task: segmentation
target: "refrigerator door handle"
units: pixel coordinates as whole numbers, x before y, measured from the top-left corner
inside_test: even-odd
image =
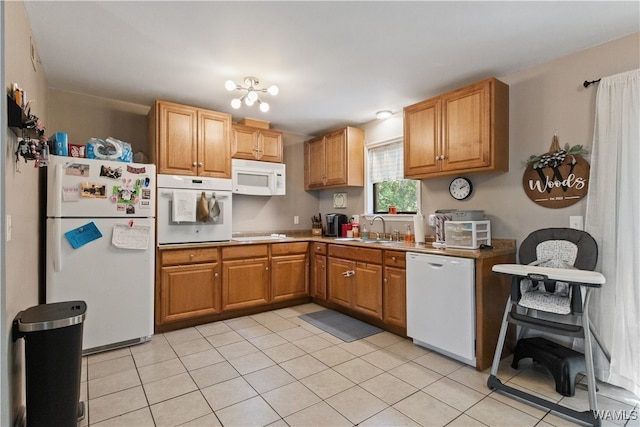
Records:
[[[53,200],[52,201],[52,217],[61,217],[61,203],[62,195],[61,197],[62,185],[62,164],[56,162],[54,169],[53,183],[53,187],[50,196]]]
[[[61,228],[62,224],[60,218],[53,219],[53,266],[54,272],[61,272],[62,268],[62,261],[61,250],[62,237]]]

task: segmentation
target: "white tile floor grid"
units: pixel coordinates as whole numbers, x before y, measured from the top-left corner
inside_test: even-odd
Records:
[[[489,390],[486,385],[489,370],[482,372],[415,345],[387,331],[347,344],[296,317],[323,308],[312,303],[298,306],[199,326],[154,336],[151,342],[83,358],[82,400],[88,403],[88,415],[83,422],[83,426],[312,426],[568,426],[576,425],[570,421]],[[588,409],[587,390],[577,387],[574,398],[563,397],[555,392],[553,377],[537,363],[516,371],[510,368],[510,359],[504,359],[499,377],[511,385],[525,389],[579,410]],[[600,383],[599,401],[600,409],[611,410],[612,416],[603,425],[638,426],[638,400],[631,393]]]

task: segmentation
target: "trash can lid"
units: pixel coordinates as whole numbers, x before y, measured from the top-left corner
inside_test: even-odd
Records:
[[[20,332],[31,332],[54,329],[75,325],[83,322],[85,317],[86,309],[86,303],[83,301],[69,301],[63,302],[43,304],[29,308],[18,315],[18,328]]]

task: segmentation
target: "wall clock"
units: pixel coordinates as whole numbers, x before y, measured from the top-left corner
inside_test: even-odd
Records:
[[[473,188],[472,184],[470,180],[464,177],[457,177],[450,182],[449,189],[450,195],[457,200],[463,200],[469,197],[472,193]]]

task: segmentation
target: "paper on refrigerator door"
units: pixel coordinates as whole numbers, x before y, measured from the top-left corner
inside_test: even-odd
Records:
[[[151,231],[151,227],[147,226],[123,225],[115,225],[113,229],[112,241],[112,245],[121,249],[133,249],[144,250],[148,248],[149,244],[149,238]]]

